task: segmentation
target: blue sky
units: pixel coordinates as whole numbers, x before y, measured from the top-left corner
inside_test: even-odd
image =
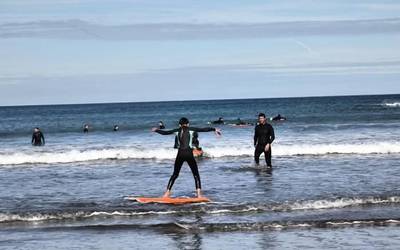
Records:
[[[0,6],[0,105],[113,102],[207,99],[278,97],[400,93],[400,1],[317,1],[313,0],[285,1],[189,1],[65,0],[39,0],[35,1],[1,0]]]

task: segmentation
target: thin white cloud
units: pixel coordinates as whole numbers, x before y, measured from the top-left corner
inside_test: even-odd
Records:
[[[399,2],[395,3],[381,3],[377,1],[373,3],[360,3],[361,7],[367,9],[371,11],[376,11],[399,12],[400,10],[400,4]]]
[[[314,36],[323,35],[346,35],[365,34],[396,33],[400,33],[400,18],[394,19],[360,20],[338,21],[284,22],[268,23],[261,23],[245,24],[241,23],[231,24],[197,24],[177,23],[155,24],[146,24],[107,26],[93,24],[78,20],[72,20],[60,22],[53,22],[45,21],[25,23],[10,23],[0,25],[0,38],[30,37],[41,38],[70,39],[94,39],[117,40],[184,40],[207,39],[221,39],[275,37]],[[303,47],[307,48],[304,43],[296,42]]]
[[[309,54],[314,55],[315,55],[319,56],[320,54],[314,50],[309,46],[305,44],[305,43],[301,41],[296,39],[292,39],[294,42],[302,48],[306,50]]]
[[[247,1],[230,3],[206,0],[202,1],[176,0],[167,1],[159,0],[146,1],[142,0],[116,0],[112,1],[106,0],[34,0],[30,1],[14,0],[1,0],[0,5],[0,23],[15,22],[34,22],[39,20],[60,21],[71,19],[78,19],[88,22],[104,25],[125,25],[145,23],[169,23],[173,22],[186,23],[240,23],[296,21],[336,21],[334,20],[393,18],[398,17],[398,12],[400,8],[400,3],[393,1],[388,2],[368,0],[360,1],[337,0],[331,1],[299,0],[295,2],[289,0],[284,0],[271,2]]]
[[[171,68],[157,68],[145,70],[115,73],[110,73],[92,72],[85,74],[69,74],[53,72],[48,74],[38,75],[11,75],[0,77],[0,85],[5,84],[18,84],[30,79],[77,79],[82,78],[95,79],[105,77],[112,79],[113,78],[125,79],[134,76],[142,76],[161,75],[165,74],[170,75],[179,75],[183,72],[194,75],[219,74],[238,72],[255,72],[264,73],[270,75],[340,75],[363,74],[400,74],[400,58],[397,60],[366,61],[344,61],[330,62],[308,63],[301,63],[295,62],[282,64],[278,63],[274,64],[270,63],[244,64],[218,64],[203,66],[200,65],[196,66]]]
[[[269,74],[290,75],[294,74],[317,75],[340,75],[363,74],[400,74],[400,59],[397,60],[366,61],[346,61],[314,63],[287,63],[283,65],[263,64],[234,64],[203,66],[171,69],[159,70],[159,72],[179,72],[183,71],[188,72],[222,72],[226,71],[233,72],[242,72],[246,71],[251,72],[263,72]]]

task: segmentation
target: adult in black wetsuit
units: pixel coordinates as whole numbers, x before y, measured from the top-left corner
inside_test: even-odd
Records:
[[[210,127],[206,128],[201,128],[189,127],[189,120],[184,117],[179,120],[179,128],[171,130],[161,130],[157,128],[153,128],[152,131],[158,133],[162,135],[176,134],[178,137],[178,151],[175,162],[174,166],[174,170],[172,175],[168,183],[167,190],[164,195],[164,197],[170,197],[172,187],[175,181],[178,177],[182,166],[184,162],[187,162],[191,170],[195,180],[196,191],[198,197],[201,197],[201,184],[200,177],[196,161],[193,155],[193,132],[207,132],[214,131],[218,135],[222,134],[219,129]]]
[[[269,124],[266,121],[266,119],[265,114],[261,113],[258,116],[258,121],[259,121],[258,125],[255,126],[254,143],[255,149],[254,158],[257,165],[259,164],[259,159],[261,154],[264,153],[265,158],[267,166],[271,168],[272,168],[271,159],[271,145],[275,138],[274,131],[273,127]]]
[[[33,132],[32,137],[31,144],[35,146],[40,146],[45,145],[45,139],[43,135],[43,134],[38,127],[36,127]]]

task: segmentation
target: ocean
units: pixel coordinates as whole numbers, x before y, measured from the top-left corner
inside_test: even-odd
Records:
[[[373,96],[355,96],[161,102],[66,105],[0,107],[0,249],[266,249],[398,249],[400,239],[400,95],[377,95]],[[212,126],[207,122],[223,117],[228,124],[215,126],[222,130],[223,136],[217,137],[212,133],[200,133],[199,139],[205,155],[198,160],[204,195],[213,202],[187,205],[141,204],[127,200],[127,196],[162,196],[172,171],[175,155],[174,136],[163,136],[150,131],[161,119],[168,129],[177,127],[177,122],[181,116],[189,117],[191,126],[202,127]],[[262,155],[259,167],[253,163],[253,142],[254,126],[232,126],[238,118],[255,124],[259,111],[270,117],[280,114],[286,117],[287,121],[271,121],[276,137],[272,147],[272,170],[267,170]],[[185,164],[173,188],[173,196],[195,196],[194,180],[189,168]],[[40,127],[46,139],[46,146],[34,147],[30,144],[33,127]],[[90,124],[90,133],[83,133],[83,124]],[[117,123],[120,131],[112,131]]]

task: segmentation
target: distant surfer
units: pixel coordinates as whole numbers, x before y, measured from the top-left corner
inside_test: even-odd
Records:
[[[118,125],[114,125],[113,130],[115,132],[119,131],[119,126]]]
[[[163,121],[159,121],[159,129],[165,129],[165,125],[164,125]]]
[[[246,122],[241,120],[240,118],[237,118],[237,122],[234,124],[239,125],[246,125]]]
[[[259,159],[261,154],[264,153],[265,158],[267,166],[272,169],[271,158],[271,145],[275,138],[274,130],[272,126],[266,122],[266,117],[264,113],[260,113],[258,116],[258,123],[255,128],[254,141],[255,151],[254,156],[255,162],[258,166],[259,164]]]
[[[232,124],[228,124],[232,126],[237,126],[241,127],[250,126],[254,124],[241,120],[241,118],[237,118],[236,122]]]
[[[83,132],[86,133],[90,132],[89,131],[89,125],[88,124],[84,124],[83,128]]]
[[[41,146],[45,145],[45,139],[43,133],[41,131],[38,127],[35,127],[32,136],[31,144],[34,146]]]
[[[224,124],[225,124],[223,117],[219,117],[218,120],[212,121],[211,124],[221,124],[219,125]]]
[[[278,115],[270,119],[273,121],[285,121],[286,119],[287,118],[280,115],[282,114],[278,114]]]
[[[215,131],[216,135],[221,135],[221,131],[217,128],[208,127],[206,128],[201,128],[189,127],[189,120],[183,116],[179,121],[179,128],[174,129],[170,130],[162,130],[158,128],[153,128],[152,131],[158,133],[162,135],[166,135],[175,134],[178,138],[178,151],[175,162],[174,166],[174,170],[172,175],[169,180],[166,191],[163,197],[170,197],[172,187],[175,181],[178,177],[182,166],[184,162],[187,162],[191,170],[194,177],[197,195],[199,198],[202,197],[201,190],[201,183],[197,163],[193,155],[193,136],[194,132],[206,132]]]

